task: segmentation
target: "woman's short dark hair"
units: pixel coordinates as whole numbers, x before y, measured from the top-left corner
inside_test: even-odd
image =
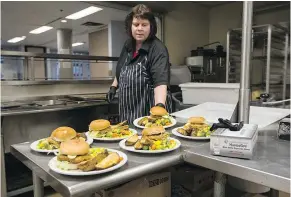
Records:
[[[153,14],[147,6],[143,4],[139,4],[133,8],[131,13],[128,14],[125,20],[125,26],[126,32],[131,38],[132,36],[132,31],[131,26],[132,28],[132,22],[134,17],[137,18],[145,19],[149,20],[150,24],[150,33],[148,38],[146,39],[150,39],[154,38],[157,32],[157,25],[154,14]]]

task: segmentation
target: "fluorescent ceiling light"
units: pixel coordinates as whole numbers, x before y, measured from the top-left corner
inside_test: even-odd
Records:
[[[80,11],[70,15],[66,17],[67,19],[76,20],[89,15],[102,10],[104,9],[98,7],[92,6],[90,7],[89,7]]]
[[[68,21],[66,20],[61,20],[62,23],[66,23]]]
[[[42,26],[40,27],[29,32],[29,33],[34,34],[39,34],[49,30],[53,29],[53,27],[47,26]]]
[[[24,36],[20,37],[16,37],[9,40],[6,42],[12,43],[16,43],[21,41],[25,39],[26,37],[27,36]]]
[[[73,43],[72,46],[73,47],[79,46],[85,44],[82,42],[76,42],[78,43]]]

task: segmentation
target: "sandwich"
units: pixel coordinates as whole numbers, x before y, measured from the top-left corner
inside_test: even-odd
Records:
[[[77,135],[77,133],[73,128],[69,127],[58,127],[58,128],[54,130],[51,134],[51,136],[50,136],[52,140],[59,142],[64,142],[62,141],[70,140],[76,137]]]
[[[149,117],[145,117],[140,120],[139,120],[138,124],[142,126],[148,127],[155,126],[167,126],[172,124],[170,117],[166,109],[162,107],[158,106],[155,106],[150,109],[150,115]]]
[[[168,114],[168,113],[165,108],[159,106],[155,106],[150,109],[151,118],[157,118],[155,119],[160,118],[164,116],[167,116]]]
[[[89,128],[89,132],[105,133],[109,130],[111,129],[110,126],[110,122],[107,120],[101,119],[97,119],[99,120],[95,120],[90,123]]]
[[[70,127],[63,126],[55,129],[51,134],[51,136],[40,141],[37,146],[38,149],[51,150],[57,149],[60,147],[60,143],[62,142],[76,138],[82,138],[86,141],[87,140],[87,136],[85,134],[81,133],[77,133],[74,129]]]
[[[150,128],[145,128],[142,132],[142,136],[143,138],[141,139],[148,139],[152,141],[158,141],[158,140],[162,141],[168,138],[168,133],[166,133],[165,129],[161,126],[154,126]]]
[[[210,132],[210,127],[206,122],[205,118],[201,117],[190,117],[187,122],[183,127],[178,129],[177,131],[181,134],[186,136],[199,137],[209,137],[211,133]]]
[[[111,125],[109,121],[104,119],[97,119],[99,120],[94,120],[90,123],[89,128],[89,130],[90,136],[95,137],[100,137],[98,138],[106,137],[106,136],[111,130]]]
[[[98,151],[90,150],[88,143],[87,143],[82,139],[73,139],[61,143],[61,144],[57,158],[57,167],[63,170],[75,170],[79,169],[83,171],[91,171],[96,169],[95,165],[100,162],[104,159],[109,155],[108,151],[105,149],[98,149]]]
[[[154,126],[149,128],[145,128],[142,132],[142,136],[134,143],[136,139],[135,137],[130,137],[132,138],[127,139],[127,145],[133,145],[135,149],[140,150],[162,150],[169,149],[175,147],[176,143],[175,141],[170,139],[168,134],[162,126]]]
[[[129,130],[129,126],[127,125],[127,121],[122,122],[116,125],[111,125],[109,121],[108,120],[100,119],[99,120],[95,120],[90,123],[89,128],[89,132],[92,137],[97,138],[119,138],[127,136],[129,136],[133,133]]]
[[[193,124],[205,124],[205,120],[206,121],[204,117],[191,117],[188,119],[188,123]]]

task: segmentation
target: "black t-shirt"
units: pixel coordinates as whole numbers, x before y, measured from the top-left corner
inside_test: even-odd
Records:
[[[135,47],[135,42],[131,38],[126,41],[122,50],[116,69],[116,76],[118,83],[121,70],[122,66],[127,66],[133,63],[133,61],[146,62],[147,65],[141,65],[148,68],[152,81],[154,88],[160,85],[165,85],[170,86],[170,70],[169,55],[166,46],[156,37],[151,40],[145,41],[142,45],[138,52],[138,56],[134,59],[133,55]],[[147,57],[147,61],[143,60]],[[130,60],[126,59],[130,57]]]

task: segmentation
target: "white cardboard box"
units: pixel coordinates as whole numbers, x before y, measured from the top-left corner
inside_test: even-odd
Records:
[[[171,173],[169,172],[163,172],[165,173],[160,173],[149,175],[143,177],[127,183],[116,188],[112,188],[107,190],[103,190],[95,194],[95,197],[171,197]]]
[[[258,126],[254,124],[244,124],[240,131],[230,131],[229,129],[221,128],[220,128],[213,132],[211,136],[210,137],[210,148],[211,154],[215,155],[219,155],[229,157],[241,158],[250,159],[253,157],[253,153],[257,142],[258,134]]]

